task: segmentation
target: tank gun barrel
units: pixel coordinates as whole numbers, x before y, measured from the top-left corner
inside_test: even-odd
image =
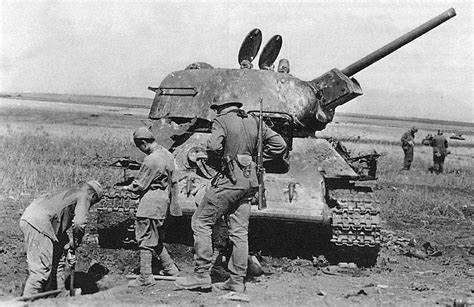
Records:
[[[209,102],[223,92],[233,92],[245,101],[244,108],[248,110],[258,110],[255,97],[261,97],[270,103],[268,110],[289,114],[294,119],[293,136],[302,137],[313,136],[316,131],[324,130],[334,117],[336,108],[363,94],[362,88],[353,75],[450,19],[457,14],[452,7],[441,14],[424,23],[379,49],[341,70],[335,68],[309,81],[303,81],[289,74],[265,70],[241,69],[214,69],[208,67],[199,69],[187,69],[169,74],[156,91],[156,95],[149,114],[150,119],[163,119],[167,118],[181,125],[189,125],[187,129],[209,131],[214,114],[210,111]],[[256,42],[251,39],[249,48],[255,51],[252,46]],[[244,58],[251,59],[253,54],[244,54]]]
[[[352,64],[341,70],[342,73],[348,77],[350,77],[398,49],[429,31],[433,29],[456,15],[454,8],[450,8],[441,14],[424,23],[416,28],[405,34],[366,56]]]

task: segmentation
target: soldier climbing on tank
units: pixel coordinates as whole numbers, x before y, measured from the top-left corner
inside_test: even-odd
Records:
[[[29,274],[22,296],[29,296],[56,289],[65,291],[65,278],[63,270],[66,262],[71,266],[76,263],[75,250],[81,243],[88,220],[89,209],[102,198],[103,190],[100,184],[95,180],[87,182],[80,188],[61,189],[47,193],[35,199],[25,210],[20,220],[19,224],[25,238]],[[72,234],[68,235],[67,231],[72,228]]]
[[[413,127],[408,131],[402,134],[401,141],[402,147],[404,154],[404,164],[402,170],[410,170],[411,165],[413,161],[415,143],[414,142],[415,134],[418,130],[417,128]]]
[[[214,98],[211,107],[218,114],[212,124],[212,133],[207,143],[208,163],[215,161],[214,166],[218,171],[198,208],[193,215],[191,224],[194,234],[194,251],[195,267],[193,275],[186,277],[178,277],[175,283],[179,288],[190,289],[210,289],[212,285],[210,274],[213,253],[211,237],[212,227],[223,214],[227,216],[232,252],[228,264],[230,277],[226,282],[214,284],[216,289],[238,292],[245,292],[244,278],[247,272],[248,250],[248,228],[251,209],[250,199],[256,192],[258,185],[256,171],[256,167],[258,131],[258,119],[241,110],[242,103],[235,94],[227,92]],[[286,150],[286,144],[281,136],[263,124],[263,153],[264,161],[282,157]]]
[[[135,230],[135,234],[140,250],[140,274],[138,278],[129,282],[129,287],[135,287],[153,285],[155,282],[152,272],[152,257],[154,256],[161,261],[164,275],[175,276],[179,274],[179,270],[170,256],[163,243],[164,222],[168,215],[178,216],[182,215],[181,209],[176,201],[175,193],[176,183],[173,176],[174,172],[174,160],[172,154],[167,150],[156,142],[155,138],[151,131],[146,127],[140,127],[133,134],[133,140],[138,149],[147,155],[143,163],[137,176],[130,185],[120,187],[121,189],[130,191],[141,196],[136,214]]]
[[[438,134],[434,136],[431,141],[431,145],[433,148],[433,166],[431,170],[435,172],[436,174],[443,173],[444,163],[446,155],[449,153],[448,149],[448,142],[446,138],[441,130],[438,130]]]

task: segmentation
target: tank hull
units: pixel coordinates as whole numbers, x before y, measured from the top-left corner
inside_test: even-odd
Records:
[[[251,206],[251,221],[259,221],[308,224],[321,226],[330,231],[330,241],[335,248],[344,248],[350,260],[355,248],[364,250],[358,259],[369,265],[374,263],[381,240],[380,231],[380,210],[370,187],[357,184],[360,177],[328,140],[312,138],[295,138],[293,144],[293,149],[290,154],[290,170],[285,173],[265,173],[265,181],[267,208],[259,210],[257,204]],[[192,216],[203,197],[210,183],[211,176],[190,158],[197,148],[205,148],[209,133],[193,133],[173,151],[178,179],[178,201],[185,216]],[[99,204],[93,207],[102,212],[118,212],[133,216],[140,200],[128,193],[111,189]],[[133,233],[129,233],[127,240],[133,239]]]

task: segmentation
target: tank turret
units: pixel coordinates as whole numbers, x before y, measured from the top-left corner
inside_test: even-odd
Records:
[[[282,37],[276,34],[267,44],[262,52],[259,62],[260,70],[254,69],[187,69],[169,74],[162,82],[158,88],[151,88],[156,94],[149,115],[150,119],[161,119],[166,118],[177,123],[181,123],[198,118],[195,128],[199,130],[206,129],[205,124],[213,118],[214,113],[209,109],[209,105],[213,98],[222,92],[233,92],[238,94],[245,103],[242,109],[249,110],[257,110],[259,98],[263,98],[265,110],[283,112],[292,116],[294,120],[294,136],[299,137],[314,135],[315,131],[323,130],[332,120],[337,106],[344,104],[358,96],[362,95],[362,90],[357,80],[351,77],[355,74],[441,24],[456,15],[455,10],[451,8],[407,33],[352,64],[341,70],[335,68],[310,81],[303,81],[288,73],[275,71],[270,69],[281,47]],[[242,45],[239,61],[251,62],[255,56],[261,41],[261,32],[257,29],[253,29],[249,34]],[[242,50],[249,50],[248,57],[242,56]],[[253,48],[248,46],[255,42]]]

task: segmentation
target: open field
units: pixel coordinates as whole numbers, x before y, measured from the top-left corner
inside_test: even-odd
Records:
[[[383,225],[386,238],[376,265],[360,277],[326,275],[309,259],[283,255],[264,255],[263,267],[269,274],[255,279],[246,284],[252,305],[368,305],[372,306],[417,305],[451,305],[455,298],[473,298],[473,277],[467,274],[474,269],[474,234],[471,216],[467,215],[462,207],[474,205],[474,164],[474,124],[379,118],[365,118],[360,116],[338,115],[325,131],[317,133],[318,137],[332,136],[341,139],[354,155],[374,150],[385,155],[380,158],[376,193],[381,202]],[[121,174],[120,170],[107,168],[110,158],[121,152],[132,148],[131,132],[147,118],[148,109],[122,103],[115,105],[88,101],[84,104],[56,103],[1,98],[0,103],[0,204],[0,237],[4,238],[0,247],[0,300],[20,294],[27,272],[23,240],[17,221],[26,206],[42,192],[60,187],[75,186],[93,177],[103,183],[114,183]],[[175,291],[172,283],[164,281],[146,291],[126,289],[124,275],[138,267],[137,254],[134,250],[99,249],[96,244],[90,243],[80,248],[78,270],[86,271],[91,260],[95,260],[107,266],[111,271],[102,284],[109,290],[77,298],[60,298],[37,301],[37,304],[56,305],[121,305],[149,304],[196,305],[239,304],[221,300],[215,293],[198,293],[187,291]],[[432,162],[432,148],[419,145],[422,138],[429,133],[435,133],[439,127],[448,134],[463,133],[465,141],[449,140],[451,153],[446,160],[444,174],[436,175],[427,172]],[[420,130],[416,136],[415,160],[410,172],[399,172],[403,162],[403,154],[399,144],[400,135],[414,124]],[[429,242],[441,252],[442,256],[420,259],[403,255],[399,246],[393,243],[397,238],[410,240],[419,249],[424,242]],[[192,260],[190,245],[170,244],[170,250],[184,272],[190,272]]]

